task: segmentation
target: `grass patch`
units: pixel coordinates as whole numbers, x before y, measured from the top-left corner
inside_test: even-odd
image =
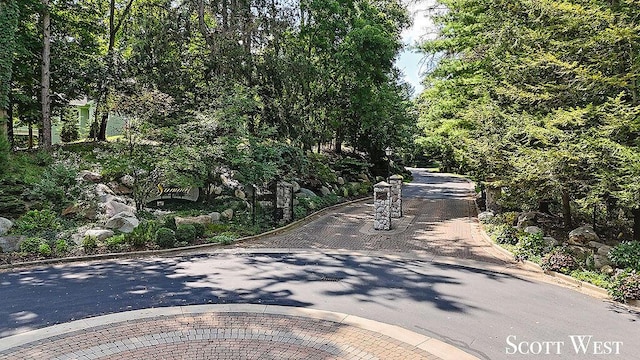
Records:
[[[612,284],[610,277],[604,274],[598,272],[587,270],[575,270],[570,273],[570,276],[578,280],[590,283],[599,287],[606,289],[610,288]]]

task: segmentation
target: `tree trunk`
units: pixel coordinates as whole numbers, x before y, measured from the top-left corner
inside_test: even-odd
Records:
[[[31,149],[33,148],[33,126],[30,122],[28,125],[28,148]]]
[[[109,116],[108,111],[105,110],[101,117],[101,121],[100,121],[98,134],[97,139],[99,141],[106,141],[106,132],[107,128],[108,116]]]
[[[50,58],[51,22],[49,8],[49,0],[42,0],[43,10],[43,40],[41,76],[41,94],[42,116],[42,128],[41,130],[42,144],[39,144],[46,149],[50,148],[52,144],[51,125],[50,92]]]
[[[335,151],[337,154],[341,154],[342,152],[342,147],[343,139],[342,128],[340,127],[339,126],[336,130],[335,147]]]
[[[8,120],[8,119],[6,115],[6,111],[4,109],[0,109],[0,126],[2,130],[0,132],[2,134],[7,134],[8,126],[7,128]]]
[[[7,129],[6,134],[9,142],[10,144],[11,149],[14,149],[15,145],[14,136],[13,115],[14,116],[13,112],[13,108],[14,106],[12,101],[10,98],[7,114],[7,123],[6,121]]]
[[[564,223],[566,228],[568,229],[572,227],[571,209],[570,204],[570,196],[569,192],[566,189],[562,191],[562,203],[563,209]]]
[[[640,207],[639,207],[632,209],[633,215],[633,240],[638,241],[640,241]]]

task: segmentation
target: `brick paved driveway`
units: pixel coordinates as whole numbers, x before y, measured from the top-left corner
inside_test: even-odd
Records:
[[[399,228],[390,232],[381,231],[377,233],[370,230],[373,217],[373,207],[372,200],[353,204],[321,217],[314,221],[281,235],[235,244],[241,248],[330,249],[365,251],[380,251],[398,254],[407,253],[420,253],[501,264],[512,261],[483,240],[477,229],[476,209],[473,197],[473,185],[465,179],[445,174],[432,173],[414,168],[415,183],[406,184],[404,190],[403,219],[395,222]]]

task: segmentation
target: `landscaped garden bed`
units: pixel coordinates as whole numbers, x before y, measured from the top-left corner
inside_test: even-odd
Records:
[[[493,241],[513,254],[516,260],[533,262],[546,271],[564,274],[607,290],[610,296],[616,301],[625,302],[640,300],[640,242],[603,239],[589,226],[582,226],[569,231],[564,230],[561,218],[546,213],[536,212],[508,212],[496,213],[489,211],[478,214],[485,231]]]
[[[34,153],[14,154],[25,165],[20,171],[40,174],[14,181],[16,176],[3,179],[3,183],[12,183],[13,192],[1,192],[7,201],[0,215],[0,264],[14,264],[38,260],[116,253],[177,248],[207,244],[229,245],[237,239],[263,233],[304,217],[325,207],[369,195],[373,188],[367,162],[357,158],[327,154],[307,154],[303,160],[305,164],[304,170],[293,173],[285,180],[291,189],[291,218],[287,221],[279,221],[276,217],[273,188],[268,184],[242,184],[233,169],[221,168],[217,182],[204,189],[188,182],[172,186],[154,184],[148,176],[119,171],[107,149],[118,145],[103,144],[95,147],[89,145],[71,150],[59,149],[50,156]],[[166,182],[167,178],[158,177],[153,179]]]

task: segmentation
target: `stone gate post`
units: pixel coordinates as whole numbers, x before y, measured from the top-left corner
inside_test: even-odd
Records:
[[[374,185],[374,207],[375,211],[374,218],[374,230],[391,230],[391,185],[385,182],[381,182]]]
[[[276,186],[276,202],[275,211],[276,213],[275,220],[279,222],[286,223],[293,221],[293,185],[289,183],[285,182],[278,182]]]
[[[403,177],[399,175],[394,175],[390,177],[390,183],[391,187],[390,214],[391,218],[398,218],[402,217],[402,193]]]

